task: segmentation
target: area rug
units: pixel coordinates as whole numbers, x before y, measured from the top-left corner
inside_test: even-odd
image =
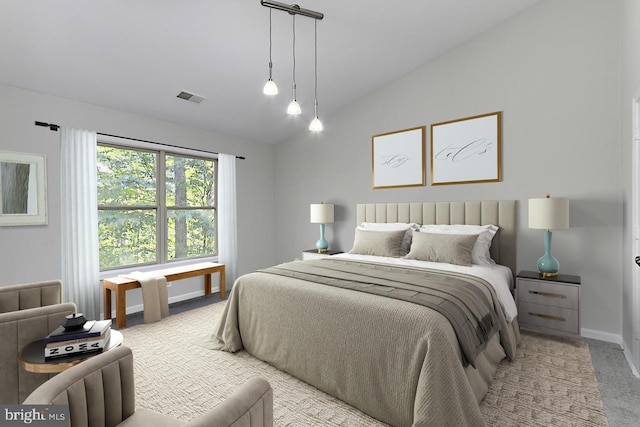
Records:
[[[224,307],[224,301],[167,317],[160,322],[122,329],[125,344],[133,350],[137,405],[185,421],[191,420],[217,405],[251,377],[260,376],[269,381],[274,391],[274,425],[279,426],[380,426],[385,425],[337,399],[251,356],[243,351],[235,354],[209,350],[194,343],[211,332]],[[587,343],[581,340],[554,338],[524,332],[515,362],[502,361],[491,387],[481,404],[481,410],[488,426],[608,426]]]

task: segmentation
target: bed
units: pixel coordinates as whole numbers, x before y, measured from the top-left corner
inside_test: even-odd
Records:
[[[485,424],[478,405],[486,393],[500,361],[506,357],[513,359],[520,338],[515,308],[508,286],[512,286],[515,267],[515,201],[470,201],[466,202],[386,203],[357,205],[357,223],[389,223],[494,225],[500,227],[491,242],[491,258],[496,261],[496,266],[453,267],[451,272],[443,272],[442,263],[436,268],[425,268],[420,262],[385,259],[366,255],[333,256],[323,260],[291,262],[242,276],[235,283],[215,334],[218,349],[235,352],[244,348],[249,353],[386,423],[395,426],[467,425],[480,426]],[[433,297],[415,291],[421,276],[434,281],[435,291],[440,299],[441,289],[454,282],[471,295],[484,295],[491,313],[480,313],[482,327],[472,324],[469,330],[487,332],[484,341],[475,344],[461,341],[467,321],[458,323],[456,315],[442,311],[431,302]],[[499,292],[492,282],[492,276],[504,278],[507,288]],[[428,302],[424,304],[415,303],[416,295]],[[362,285],[361,274],[372,284]],[[361,291],[363,286],[375,290],[371,293]],[[491,325],[483,325],[489,317]],[[475,276],[480,269],[486,273]]]

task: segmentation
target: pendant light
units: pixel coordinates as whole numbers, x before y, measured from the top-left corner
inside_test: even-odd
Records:
[[[271,16],[271,9],[274,9],[286,12],[293,16],[293,80],[292,84],[293,100],[288,104],[287,113],[291,115],[297,115],[301,114],[301,108],[296,99],[296,34],[295,21],[296,15],[301,15],[316,20],[315,29],[315,99],[314,106],[315,114],[314,118],[310,124],[309,129],[315,131],[322,131],[322,124],[318,118],[317,93],[317,20],[322,20],[325,14],[315,11],[301,8],[298,4],[291,5],[271,0],[260,0],[261,5],[270,8],[269,56],[269,79],[264,88],[264,94],[277,94],[277,88],[272,79],[271,45],[271,33],[272,29]]]
[[[272,78],[272,10],[270,7],[269,12],[269,78],[265,85],[264,84],[263,93],[266,95],[272,96],[278,94],[278,89],[275,83]]]
[[[314,78],[314,94],[315,92],[314,107],[315,115],[309,126],[309,130],[313,131],[318,132],[323,130],[323,126],[321,122],[318,117],[317,84],[317,23],[317,19],[314,23]]]
[[[293,83],[292,87],[293,91],[293,99],[289,105],[288,104],[287,113],[291,115],[297,115],[301,114],[301,108],[296,99],[296,74],[295,45],[295,13],[293,16]]]

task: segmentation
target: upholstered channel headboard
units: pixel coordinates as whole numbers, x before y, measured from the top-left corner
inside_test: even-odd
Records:
[[[389,203],[357,204],[357,224],[364,222],[374,222],[383,223],[400,222],[424,224],[461,224],[484,225],[493,224],[501,228],[494,238],[491,247],[491,256],[497,263],[509,267],[516,275],[516,200],[507,200],[505,201],[467,201],[445,202]]]

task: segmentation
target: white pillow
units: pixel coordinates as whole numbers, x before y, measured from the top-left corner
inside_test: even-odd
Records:
[[[495,265],[495,261],[490,257],[490,250],[492,239],[500,228],[494,225],[466,225],[462,224],[448,225],[422,225],[418,231],[423,232],[439,234],[477,234],[478,237],[471,253],[472,264],[490,266]]]
[[[403,238],[401,246],[401,256],[404,256],[408,254],[410,250],[413,230],[417,230],[420,226],[416,223],[382,223],[362,222],[355,230],[374,231],[394,231],[405,230],[406,232]]]

